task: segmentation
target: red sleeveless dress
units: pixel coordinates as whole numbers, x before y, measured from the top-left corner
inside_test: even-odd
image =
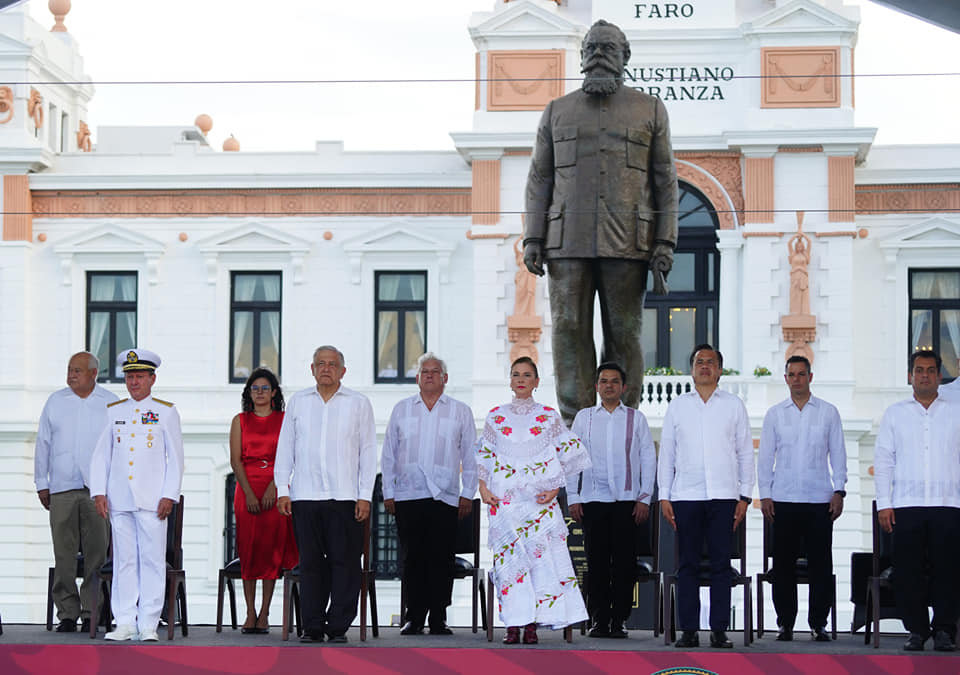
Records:
[[[295,542],[291,517],[282,516],[275,507],[256,514],[247,511],[246,498],[238,482],[235,493],[234,510],[236,525],[237,547],[243,579],[279,579],[282,575],[282,569],[292,569],[298,563],[298,551]],[[277,411],[266,417],[259,417],[253,412],[240,413],[241,439],[241,458],[248,481],[255,495],[261,499],[273,476],[277,444],[284,413]]]

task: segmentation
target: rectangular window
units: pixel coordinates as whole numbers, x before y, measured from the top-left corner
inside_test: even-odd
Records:
[[[87,272],[86,332],[86,349],[96,355],[100,362],[98,381],[119,382],[124,379],[122,370],[115,365],[117,353],[137,346],[137,272]]]
[[[230,382],[243,383],[256,368],[266,367],[280,378],[281,318],[281,285],[282,277],[280,272],[233,272],[231,282],[230,355]]]
[[[54,104],[50,104],[49,109],[49,118],[47,122],[48,128],[48,145],[51,151],[55,152],[59,151],[58,143],[59,137],[58,133],[60,124],[58,107]]]
[[[67,113],[63,113],[61,117],[60,126],[60,152],[69,152],[71,148],[70,145],[70,118]]]
[[[375,272],[375,331],[376,337],[374,370],[376,383],[415,383],[417,359],[426,351],[426,271],[418,272]]]
[[[920,349],[931,349],[939,353],[943,362],[943,381],[950,381],[958,376],[958,359],[960,355],[960,269],[921,269],[909,271],[910,318],[909,325],[909,348],[911,352]]]

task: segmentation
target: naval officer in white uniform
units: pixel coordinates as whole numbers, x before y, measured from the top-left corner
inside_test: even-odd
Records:
[[[105,518],[109,515],[113,534],[113,573],[111,605],[118,627],[104,637],[108,640],[122,641],[137,638],[146,641],[157,641],[157,626],[162,609],[165,584],[167,517],[180,496],[184,457],[179,414],[172,403],[152,397],[151,391],[156,379],[155,370],[161,363],[159,355],[144,349],[132,349],[117,356],[117,363],[124,371],[126,388],[131,397],[107,405],[107,425],[100,436],[91,461],[90,488],[98,513]]]

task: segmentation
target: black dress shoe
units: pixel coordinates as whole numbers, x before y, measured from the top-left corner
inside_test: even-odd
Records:
[[[415,623],[411,621],[407,621],[401,629],[400,634],[405,636],[412,635],[423,635],[423,625]]]
[[[91,623],[89,618],[87,618],[82,620],[81,627],[81,632],[85,633],[89,633]]]
[[[451,636],[455,633],[448,627],[446,623],[439,623],[441,624],[431,625],[429,629],[431,635]]]
[[[684,649],[695,648],[700,646],[698,631],[683,631],[680,638],[676,642],[674,647]]]
[[[733,642],[728,639],[726,633],[723,631],[711,631],[710,636],[710,646],[713,648],[733,648]]]
[[[776,638],[777,641],[793,641],[793,632],[792,628],[781,627]]]
[[[610,637],[610,629],[608,624],[604,623],[595,623],[588,633],[588,637],[593,638],[605,638]]]
[[[315,633],[305,632],[300,636],[299,641],[302,643],[322,643],[324,639],[324,635],[321,633]]]
[[[71,633],[77,631],[77,623],[76,619],[64,619],[59,622],[55,630],[59,633]]]
[[[830,642],[832,639],[823,627],[811,629],[811,640],[819,642]]]
[[[954,639],[944,630],[937,630],[934,636],[934,651],[940,651],[951,652],[956,650],[956,645]]]
[[[623,622],[612,622],[610,628],[609,633],[609,637],[617,639],[623,639],[628,637],[628,633],[624,626]]]
[[[911,633],[907,641],[903,646],[903,651],[923,651],[926,638],[916,633]]]
[[[345,633],[339,633],[327,636],[327,642],[335,644],[344,644],[348,642],[347,637]]]

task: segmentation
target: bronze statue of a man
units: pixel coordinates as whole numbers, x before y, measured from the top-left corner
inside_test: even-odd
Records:
[[[630,46],[621,29],[601,19],[592,26],[581,44],[581,71],[586,75],[581,89],[549,102],[541,118],[526,188],[524,239],[524,262],[530,271],[541,276],[547,263],[552,318],[554,366],[559,407],[564,419],[570,424],[579,409],[596,404],[593,377],[597,362],[593,336],[594,296],[599,295],[603,333],[601,361],[619,361],[627,371],[624,403],[637,407],[643,374],[641,336],[642,314],[648,268],[654,270],[655,292],[663,287],[663,278],[671,269],[677,237],[677,183],[666,110],[661,100],[623,85],[623,73],[630,56]]]

